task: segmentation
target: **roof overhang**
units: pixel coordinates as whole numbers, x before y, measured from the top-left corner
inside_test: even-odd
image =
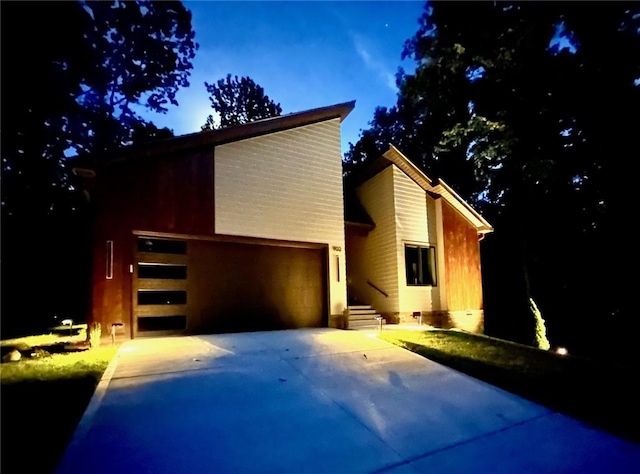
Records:
[[[341,122],[348,116],[355,106],[355,100],[329,106],[278,116],[220,129],[193,133],[133,146],[123,148],[113,155],[105,156],[86,164],[83,158],[81,166],[87,168],[148,157],[178,153],[184,151],[205,148],[287,130],[320,122],[339,118]]]
[[[436,181],[431,179],[415,165],[393,145],[389,145],[389,149],[383,154],[384,158],[396,166],[428,193],[441,197],[465,217],[477,230],[478,234],[484,234],[493,232],[493,227],[470,205],[464,200],[448,185],[444,181],[440,179]]]

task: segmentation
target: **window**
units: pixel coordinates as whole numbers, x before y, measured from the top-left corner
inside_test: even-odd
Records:
[[[405,244],[405,258],[407,285],[414,286],[436,286],[435,255],[435,247],[429,246],[422,246],[410,244]]]
[[[157,279],[173,279],[184,280],[187,276],[187,266],[185,265],[174,264],[152,263],[138,262],[138,278]]]
[[[138,251],[141,252],[157,253],[180,254],[186,254],[186,242],[184,241],[159,239],[144,237],[138,237]]]
[[[138,331],[142,332],[149,331],[169,331],[182,330],[186,329],[186,316],[180,315],[173,315],[175,316],[151,317],[138,317]]]
[[[179,305],[186,304],[187,294],[185,290],[138,290],[138,305]]]

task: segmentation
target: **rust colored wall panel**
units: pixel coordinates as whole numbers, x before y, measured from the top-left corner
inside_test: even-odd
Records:
[[[109,330],[112,323],[118,321],[131,324],[132,284],[128,266],[134,264],[135,238],[131,231],[143,229],[147,231],[180,233],[210,236],[214,234],[213,175],[213,151],[203,151],[186,155],[155,158],[116,164],[106,168],[97,170],[92,198],[97,218],[95,223],[93,271],[92,320],[103,323],[103,330]],[[106,255],[105,248],[107,239],[114,242],[113,278],[108,281],[105,277]]]
[[[213,235],[213,159],[212,152],[201,152],[189,156],[167,157],[115,165],[107,169],[98,171],[96,195],[100,202],[100,214],[103,220],[111,221],[116,218],[129,229],[141,229],[159,232],[171,232],[187,234]]]
[[[124,323],[126,327],[125,332],[129,333],[131,318],[131,276],[129,272],[131,241],[132,237],[117,231],[113,228],[111,232],[96,232],[97,234],[108,237],[97,240],[94,248],[93,285],[92,301],[93,305],[92,312],[92,321],[101,323],[103,332],[109,331],[113,323]],[[107,239],[113,241],[113,270],[111,279],[106,279],[106,264],[107,260],[106,243]]]
[[[444,201],[442,206],[443,218],[445,261],[445,279],[447,291],[448,311],[478,310],[483,309],[479,240],[476,229],[470,224],[453,208]]]

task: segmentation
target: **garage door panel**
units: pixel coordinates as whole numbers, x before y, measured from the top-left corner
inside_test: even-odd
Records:
[[[189,318],[188,330],[209,332],[273,329],[326,326],[326,273],[323,262],[324,252],[320,249],[290,248],[229,243],[195,242],[190,244],[188,288],[191,307],[199,317]]]

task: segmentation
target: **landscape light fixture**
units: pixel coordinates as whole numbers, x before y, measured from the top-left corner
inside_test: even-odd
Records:
[[[63,319],[61,323],[63,326],[68,325],[69,327],[69,331],[70,331],[69,335],[72,336],[73,328],[73,320],[71,319]]]
[[[375,319],[377,320],[379,325],[378,326],[378,332],[381,332],[382,330],[382,323],[383,317],[381,316],[377,316]]]

